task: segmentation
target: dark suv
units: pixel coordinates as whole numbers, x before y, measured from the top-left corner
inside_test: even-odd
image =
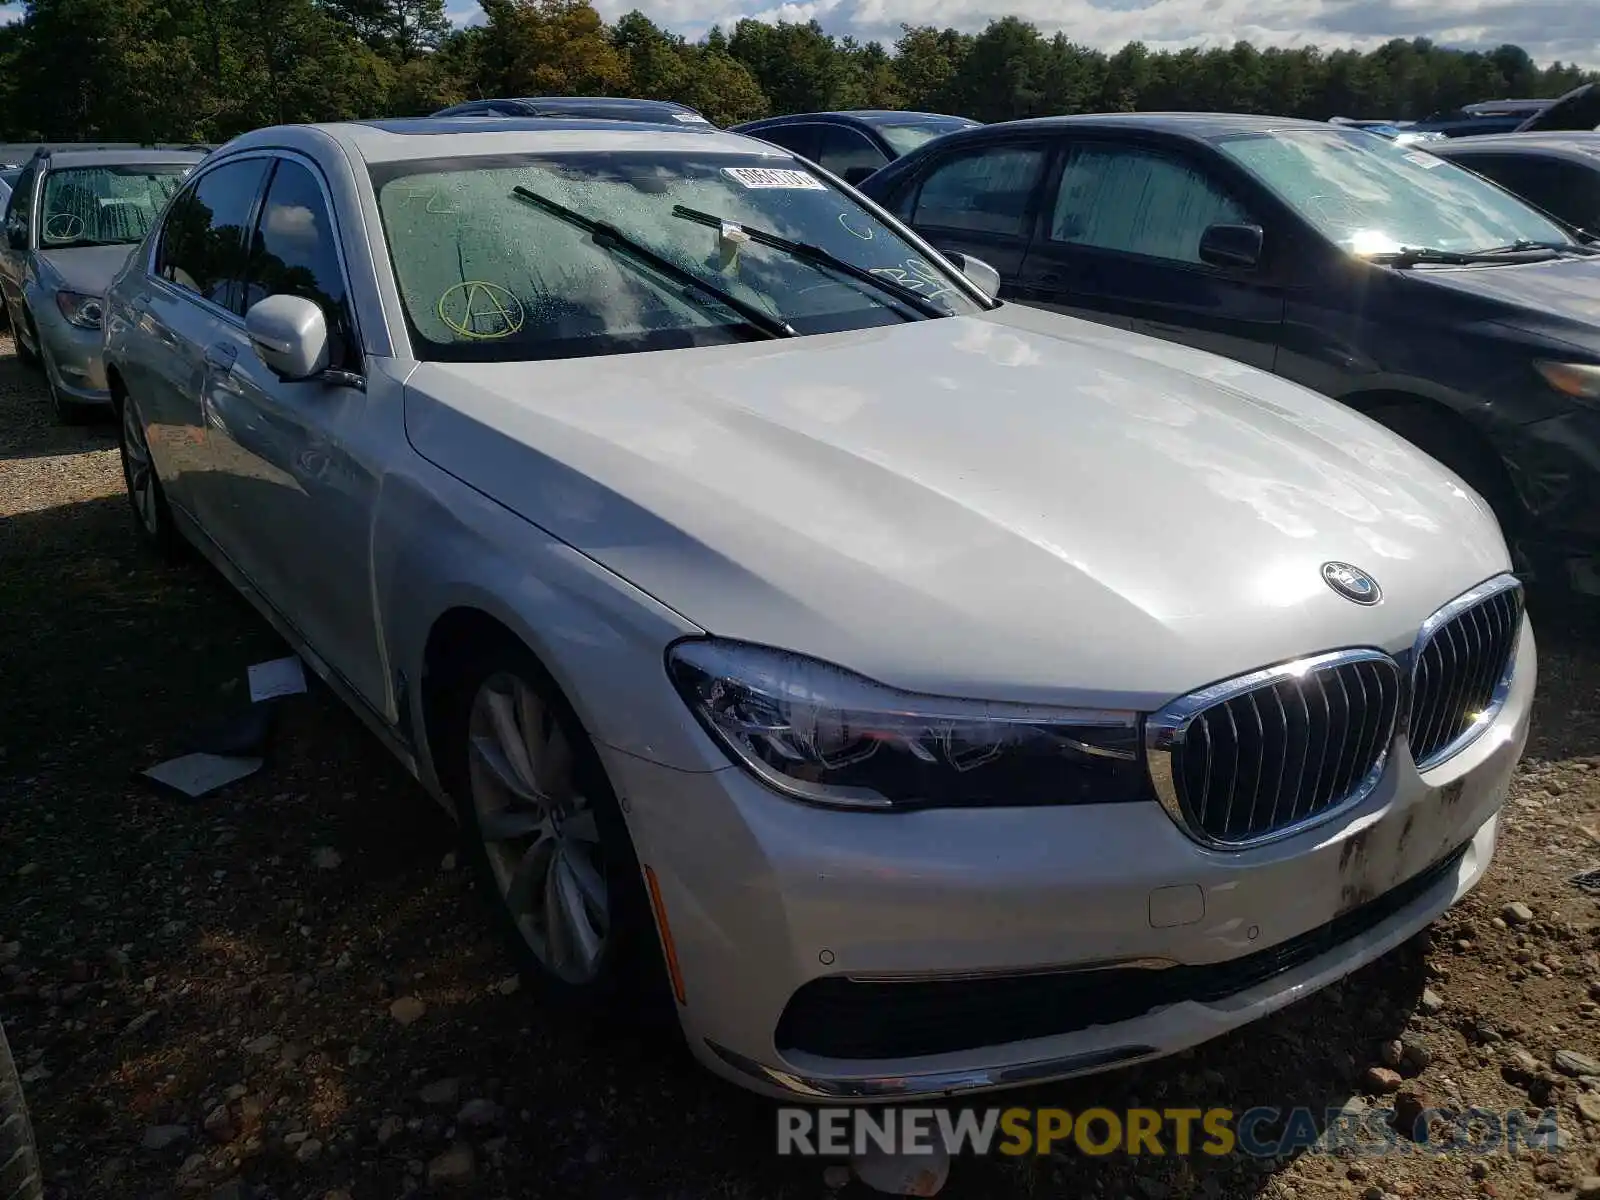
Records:
[[[1115,114],[1006,123],[949,135],[883,169],[860,187],[939,248],[988,261],[1002,276],[1000,296],[1199,347],[1297,381],[1371,415],[1451,467],[1493,506],[1525,567],[1563,576],[1583,591],[1600,592],[1600,247],[1486,180],[1415,147],[1407,148],[1366,132],[1328,124],[1239,115]]]

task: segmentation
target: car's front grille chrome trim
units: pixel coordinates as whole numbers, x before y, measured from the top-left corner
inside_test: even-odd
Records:
[[[1524,614],[1522,585],[1514,577],[1501,576],[1479,585],[1438,610],[1422,626],[1411,654],[1411,696],[1407,734],[1418,771],[1427,771],[1449,760],[1476,740],[1493,721],[1509,695]]]
[[[1393,658],[1379,650],[1362,648],[1334,651],[1267,668],[1204,688],[1169,705],[1147,721],[1147,747],[1153,783],[1160,801],[1181,828],[1203,845],[1232,850],[1276,841],[1326,820],[1361,801],[1381,779],[1401,709],[1404,677]]]
[[[1337,650],[1266,668],[1206,687],[1170,703],[1146,721],[1146,750],[1154,792],[1175,823],[1199,844],[1233,851],[1273,842],[1327,821],[1359,804],[1381,781],[1397,731],[1406,731],[1417,771],[1431,770],[1465,749],[1495,721],[1510,692],[1524,620],[1523,591],[1515,576],[1501,574],[1461,594],[1424,621],[1410,651],[1397,658],[1374,648]]]

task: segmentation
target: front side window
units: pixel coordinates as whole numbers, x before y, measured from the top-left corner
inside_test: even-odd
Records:
[[[980,311],[981,303],[903,237],[794,160],[776,156],[674,152],[576,153],[558,159],[535,156],[397,163],[371,168],[386,239],[418,357],[435,359],[524,360],[724,344],[789,329],[798,334],[833,332]],[[583,223],[609,227],[633,249]],[[790,250],[762,242],[756,235],[785,241]],[[795,253],[794,245],[816,247],[818,254]]]
[[[1191,164],[1135,147],[1084,146],[1074,149],[1064,164],[1048,235],[1054,241],[1199,265],[1199,245],[1205,230],[1213,224],[1239,224],[1249,221],[1243,208]]]
[[[816,161],[819,145],[820,126],[814,123],[777,126],[753,132],[749,135],[782,147],[802,157]]]
[[[245,234],[269,161],[263,157],[229,162],[206,172],[172,205],[160,235],[155,264],[157,276],[241,316],[244,312]]]
[[[1497,249],[1521,242],[1571,242],[1562,229],[1522,201],[1464,169],[1419,148],[1405,148],[1362,132],[1331,128],[1327,130],[1296,129],[1218,138],[1217,147],[1280,197],[1329,239],[1356,255],[1390,254],[1414,247],[1461,254]]]
[[[1452,161],[1486,177],[1543,211],[1580,227],[1589,228],[1600,215],[1600,160],[1592,171],[1578,164],[1556,159],[1525,154],[1521,155],[1452,155]]]
[[[911,216],[913,225],[989,234],[1023,236],[1028,203],[1044,164],[1044,150],[1036,147],[998,145],[954,156],[933,167],[920,186]]]
[[[354,343],[338,243],[321,188],[312,172],[298,161],[280,159],[270,182],[252,241],[247,270],[245,310],[264,297],[283,293],[310,299],[322,309],[330,333],[332,362],[337,366],[346,366]]]
[[[64,168],[50,172],[45,178],[41,202],[40,241],[43,249],[83,246],[133,244],[142,240],[169,199],[182,184],[187,168],[182,164],[146,164]]]
[[[27,237],[33,204],[33,194],[36,175],[35,168],[31,165],[24,168],[16,180],[6,209],[6,226],[8,235]]]
[[[847,178],[852,171],[869,173],[875,171],[887,163],[888,159],[866,136],[857,130],[841,126],[824,126],[821,130],[818,152],[815,160],[824,168],[842,178]]]

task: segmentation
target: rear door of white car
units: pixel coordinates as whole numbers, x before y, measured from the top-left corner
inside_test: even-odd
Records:
[[[129,394],[138,407],[169,500],[193,516],[207,535],[219,542],[216,442],[227,407],[215,405],[215,379],[244,347],[242,328],[245,233],[252,223],[269,163],[263,156],[231,160],[197,175],[167,208],[146,283],[133,297],[131,317],[140,334],[127,342],[129,352],[121,364]]]

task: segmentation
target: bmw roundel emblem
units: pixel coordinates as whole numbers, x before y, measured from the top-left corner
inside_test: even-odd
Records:
[[[1368,574],[1350,564],[1342,562],[1326,562],[1321,568],[1323,578],[1336,593],[1355,603],[1368,606],[1376,604],[1381,600],[1382,594],[1377,582]]]

